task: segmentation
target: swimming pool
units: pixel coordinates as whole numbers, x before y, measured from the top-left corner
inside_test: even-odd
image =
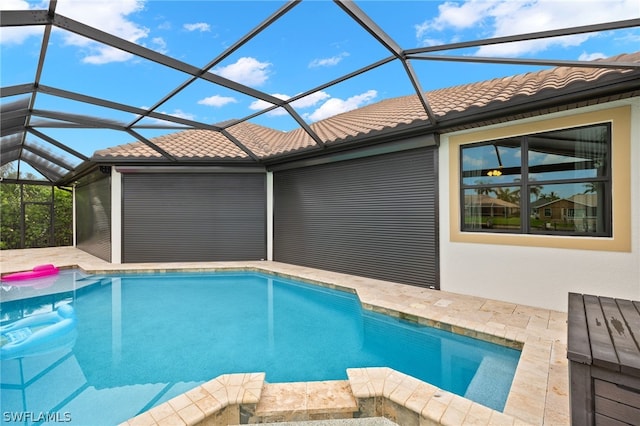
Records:
[[[251,273],[166,273],[112,275],[104,277],[82,277],[65,291],[0,304],[3,324],[28,316],[49,312],[64,304],[73,305],[77,318],[77,339],[72,350],[64,349],[44,355],[2,361],[1,395],[4,412],[20,412],[69,414],[73,423],[116,424],[221,374],[264,371],[268,382],[282,382],[345,379],[347,367],[387,366],[499,410],[503,408],[519,357],[519,351],[385,316],[362,309],[356,295],[265,274]],[[66,279],[68,270],[59,279]]]

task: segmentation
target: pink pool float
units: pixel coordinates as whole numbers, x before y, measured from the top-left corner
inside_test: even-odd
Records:
[[[40,278],[57,275],[59,272],[58,268],[51,264],[45,264],[36,266],[30,271],[26,271],[13,273],[2,276],[1,281],[4,282],[12,282],[15,286],[19,282],[28,280],[36,278]]]

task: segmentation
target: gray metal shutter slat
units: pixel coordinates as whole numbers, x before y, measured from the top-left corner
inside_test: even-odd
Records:
[[[437,183],[435,165],[437,151],[434,147],[282,171],[274,173],[274,260],[289,263],[363,276],[423,286],[439,288],[438,255],[438,242],[436,222]]]
[[[258,260],[266,258],[266,219],[265,174],[247,174],[230,173],[226,174],[123,174],[123,258],[125,262],[203,261]]]

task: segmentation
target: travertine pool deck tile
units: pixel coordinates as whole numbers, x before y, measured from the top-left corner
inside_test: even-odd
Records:
[[[57,248],[0,251],[0,273],[7,273],[28,270],[39,264],[52,263],[60,267],[79,267],[89,273],[169,271],[248,270],[267,272],[357,293],[363,307],[429,325],[498,343],[522,348],[522,354],[503,415],[492,410],[487,424],[526,424],[569,425],[568,365],[566,357],[566,313],[477,297],[427,289],[268,261],[240,262],[197,262],[173,263],[111,264],[73,247]],[[129,421],[128,424],[185,424],[185,418],[192,420],[232,401],[261,400],[261,381],[248,375],[242,387],[232,383],[239,378],[224,377],[229,382],[220,388],[219,384],[202,384],[208,395],[200,399],[202,390],[190,391],[171,405],[171,414],[163,404]],[[459,421],[464,411],[466,423],[483,423],[488,415],[480,408],[463,404],[445,396],[420,399],[417,392],[410,393],[391,378],[386,381],[384,374],[368,371],[371,380],[352,381],[353,395],[366,392],[390,392],[395,400],[400,401],[446,423]],[[437,392],[427,386],[418,386],[426,394]]]

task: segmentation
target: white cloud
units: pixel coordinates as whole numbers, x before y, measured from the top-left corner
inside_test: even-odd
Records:
[[[207,32],[211,30],[210,25],[206,23],[193,23],[191,24],[184,24],[184,28],[188,31],[194,31]]]
[[[124,62],[134,57],[133,55],[118,49],[102,45],[95,45],[90,47],[91,53],[87,53],[82,60],[83,63],[98,65],[115,62]]]
[[[263,100],[255,100],[249,105],[249,109],[256,111],[260,111],[273,106],[271,103]],[[282,115],[286,114],[286,111],[280,108],[275,110],[274,110],[269,113],[271,115]],[[283,100],[287,100],[291,97],[287,95],[275,93],[270,95]]]
[[[430,30],[440,31],[451,28],[459,30],[473,27],[481,21],[491,6],[493,2],[487,1],[469,1],[464,3],[452,2],[446,2],[438,6],[439,15],[434,19],[426,21],[421,24],[415,26],[417,39],[422,39]]]
[[[59,2],[55,12],[99,29],[131,42],[140,44],[149,35],[149,29],[139,25],[127,18],[129,15],[143,10],[145,1],[139,0],[97,1],[75,0],[65,0]],[[121,62],[133,58],[131,54],[97,43],[84,37],[67,32],[56,31],[58,34],[62,34],[65,44],[85,49],[85,56],[82,62],[94,64],[103,64],[111,62]]]
[[[231,103],[235,103],[239,102],[235,98],[217,95],[212,95],[214,96],[207,97],[198,101],[197,103],[203,105],[217,107],[221,107]]]
[[[314,122],[333,116],[337,114],[353,110],[362,106],[368,103],[372,100],[377,97],[377,90],[369,90],[368,92],[353,96],[345,100],[337,98],[332,98],[328,100],[319,108],[309,115],[305,115],[305,117]]]
[[[189,120],[196,120],[196,115],[182,111],[181,109],[176,109],[172,112],[156,111],[161,114]],[[181,124],[168,121],[153,117],[146,117],[145,122],[149,124],[166,125],[172,125],[179,126]],[[149,106],[142,106],[139,108],[145,109],[149,109]]]
[[[170,21],[165,21],[161,23],[156,27],[160,30],[170,30],[172,29],[172,25]]]
[[[318,91],[306,96],[293,102],[292,105],[296,108],[308,108],[314,106],[320,102],[324,101],[325,99],[330,98],[329,94],[323,91]]]
[[[269,67],[272,65],[267,62],[261,62],[254,58],[250,57],[242,57],[234,63],[227,66],[219,67],[212,70],[213,73],[239,83],[251,86],[259,86],[265,83],[268,78]]]
[[[42,36],[43,32],[43,27],[37,27],[24,26],[20,27],[5,27],[0,30],[0,45],[20,45],[24,43],[27,39],[33,36]]]
[[[321,58],[315,59],[309,63],[308,67],[310,68],[325,67],[329,67],[334,66],[341,62],[343,58],[348,57],[350,53],[344,52],[340,54],[329,58]]]
[[[441,45],[446,43],[445,41],[441,39],[431,38],[422,38],[421,43],[422,45],[426,47],[433,46]]]
[[[270,103],[262,100],[257,100],[250,104],[249,108],[253,110],[262,110],[269,107],[274,106]],[[283,116],[288,115],[288,112],[284,108],[278,107],[266,113],[266,116],[272,117]]]
[[[185,112],[179,109],[175,109],[173,113],[170,113],[166,114],[169,115],[180,118],[191,120],[195,120],[196,116],[194,114],[188,113]]]
[[[155,46],[154,50],[160,53],[165,54],[167,53],[167,45],[165,41],[162,37],[154,37],[151,41],[154,46]]]
[[[0,29],[0,44],[9,45],[11,44],[16,45],[24,44],[25,40],[33,36],[42,36],[44,29],[40,26],[22,26],[20,27],[5,27]],[[3,0],[0,3],[0,10],[18,10],[41,9],[47,9],[47,3],[39,4],[31,4],[26,1],[20,0]]]
[[[640,16],[637,0],[539,0],[523,1],[501,0],[470,0],[462,3],[447,2],[439,6],[439,16],[415,26],[416,36],[423,44],[428,45],[436,38],[434,33],[445,31],[457,32],[473,29],[479,30],[473,37],[489,38],[593,24],[627,19]],[[517,56],[531,54],[555,47],[568,47],[579,46],[596,33],[568,36],[479,47],[476,53],[479,56]]]
[[[630,43],[640,43],[640,33],[629,33],[622,36],[616,38],[615,41],[619,42]]]
[[[329,94],[323,91],[318,91],[295,101],[290,104],[297,109],[303,109],[312,107],[326,99],[331,97]],[[249,108],[252,110],[262,110],[271,107],[271,103],[261,100],[256,100],[250,104]],[[277,108],[267,113],[270,116],[282,116],[287,114],[286,110],[282,108]],[[291,99],[291,96],[283,94],[276,94],[271,95],[279,99],[286,100]]]
[[[584,52],[577,58],[581,61],[591,61],[599,59],[602,59],[607,57],[608,56],[604,54],[599,52],[590,53]]]

